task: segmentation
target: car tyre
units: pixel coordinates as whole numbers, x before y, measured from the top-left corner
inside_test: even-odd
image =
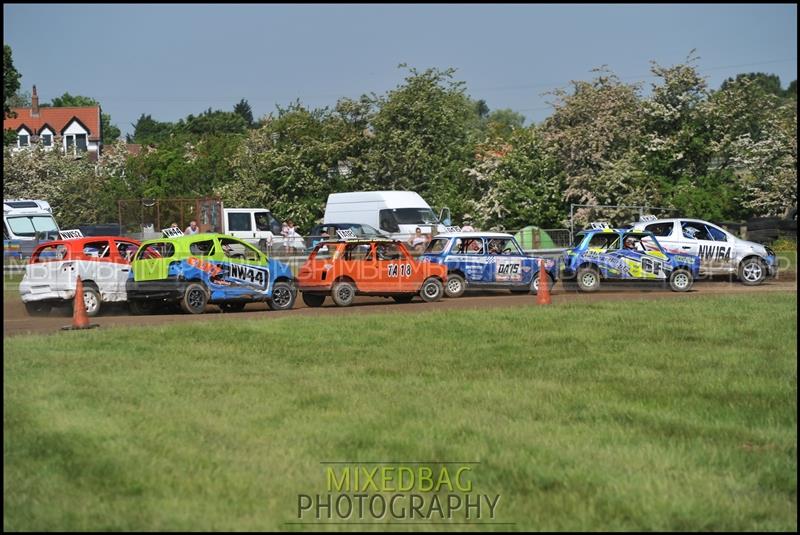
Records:
[[[346,307],[352,304],[356,294],[356,287],[352,282],[346,281],[337,281],[332,288],[331,295],[334,302],[337,306]]]
[[[766,266],[760,258],[754,257],[749,257],[742,262],[739,267],[738,274],[739,279],[744,285],[751,286],[759,285],[765,280],[767,272]]]
[[[292,308],[296,299],[297,291],[295,287],[292,283],[284,281],[279,281],[274,284],[272,292],[272,297],[268,302],[268,306],[272,311],[288,310]]]
[[[692,274],[687,269],[676,269],[670,274],[669,283],[671,290],[677,292],[685,292],[691,289],[694,281]]]
[[[444,293],[444,286],[440,280],[433,277],[430,277],[424,281],[419,293],[422,299],[427,302],[432,302],[440,300]]]
[[[98,315],[102,304],[101,295],[98,289],[94,286],[86,283],[83,287],[83,294],[84,304],[87,316],[88,317],[94,317]]]
[[[458,274],[448,274],[446,285],[444,285],[446,297],[457,298],[462,296],[466,289],[466,283],[464,277]]]
[[[208,292],[202,284],[196,283],[191,283],[186,286],[182,297],[180,301],[181,308],[184,312],[192,314],[199,314],[203,313],[208,302],[209,296]]]
[[[43,302],[25,302],[25,307],[28,315],[38,317],[44,316],[48,316],[53,306],[49,303]]]
[[[402,304],[406,304],[411,302],[413,300],[414,296],[413,294],[410,295],[406,294],[404,295],[396,295],[392,296],[395,302]]]
[[[321,307],[324,303],[326,296],[324,295],[304,293],[303,292],[302,297],[303,303],[308,307],[314,308]]]
[[[594,292],[598,290],[600,286],[600,276],[598,271],[594,267],[586,266],[580,268],[577,273],[577,284],[580,291],[587,292]]]

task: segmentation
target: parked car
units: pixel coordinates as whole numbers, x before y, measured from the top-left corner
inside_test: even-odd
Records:
[[[390,240],[357,240],[325,241],[317,244],[298,274],[298,282],[304,303],[310,307],[320,307],[329,295],[338,306],[350,306],[357,294],[390,297],[400,303],[409,303],[417,294],[426,302],[439,300],[444,292],[443,286],[447,278],[447,267],[428,262],[418,262],[411,256],[403,243]]]
[[[700,256],[700,275],[736,275],[744,285],[759,285],[769,276],[773,277],[777,275],[777,261],[775,253],[769,248],[754,242],[741,239],[712,223],[703,220],[684,218],[660,219],[636,222],[633,227],[636,230],[651,232],[667,252]]]
[[[566,251],[562,259],[562,277],[566,280],[576,280],[578,287],[581,291],[590,292],[598,290],[602,280],[659,281],[667,282],[673,291],[684,292],[690,289],[699,272],[700,258],[696,255],[669,253],[662,248],[659,242],[651,232],[623,229],[614,229],[605,227],[579,232],[574,239],[574,246]]]
[[[481,232],[456,232],[440,234],[432,239],[425,251],[422,259],[446,266],[448,271],[445,293],[448,297],[459,297],[469,288],[508,289],[515,293],[538,293],[540,281],[539,258],[525,255],[512,235],[503,233]],[[545,260],[549,288],[552,289],[558,274],[557,261]]]
[[[223,234],[197,234],[171,238],[161,238],[143,242],[132,263],[132,272],[127,283],[128,300],[133,313],[145,313],[153,311],[157,307],[178,303],[183,311],[194,314],[202,313],[208,303],[216,304],[224,311],[241,311],[248,302],[265,301],[271,310],[292,309],[296,296],[295,280],[288,265],[271,259],[248,242]]]
[[[19,293],[30,315],[47,315],[52,307],[72,301],[75,296],[77,276],[81,277],[87,315],[93,317],[99,313],[103,303],[126,301],[126,284],[130,271],[130,262],[140,243],[132,239],[115,236],[98,236],[47,242],[36,247],[25,269],[24,275],[19,287]]]
[[[361,239],[368,239],[384,238],[385,235],[370,225],[357,223],[330,223],[326,224],[320,224],[313,227],[306,238],[307,248],[312,249],[318,243],[325,240],[338,239],[337,231],[342,230],[348,230],[352,231],[353,235]]]

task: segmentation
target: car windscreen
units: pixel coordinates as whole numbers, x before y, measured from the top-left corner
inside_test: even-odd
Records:
[[[42,215],[34,215],[32,216],[17,216],[7,217],[6,221],[11,231],[18,236],[29,237],[34,237],[37,232],[58,232],[58,228],[52,216]]]
[[[437,224],[438,220],[433,212],[430,208],[403,208],[399,209],[393,209],[392,211],[398,224]]]

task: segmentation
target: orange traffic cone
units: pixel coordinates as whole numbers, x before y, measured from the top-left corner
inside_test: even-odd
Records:
[[[83,284],[79,275],[77,278],[73,310],[73,321],[71,326],[62,327],[62,330],[77,330],[88,329],[98,327],[98,324],[90,324],[86,311],[84,299]]]
[[[551,304],[551,298],[549,285],[550,279],[549,275],[545,269],[543,259],[539,259],[539,286],[537,294],[537,304],[544,305]]]

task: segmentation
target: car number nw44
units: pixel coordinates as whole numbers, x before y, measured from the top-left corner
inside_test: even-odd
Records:
[[[266,288],[269,280],[268,271],[263,269],[245,265],[237,264],[230,264],[229,269],[229,277],[234,280],[239,281],[262,288]]]

